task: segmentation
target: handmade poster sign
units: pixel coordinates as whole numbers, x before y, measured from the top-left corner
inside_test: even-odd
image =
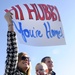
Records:
[[[54,6],[47,4],[25,4],[21,5],[19,5],[11,6],[9,9],[5,9],[6,13],[7,12],[9,11],[13,13],[13,20],[14,26],[20,42],[26,44],[26,45],[39,46],[51,46],[60,45],[64,45],[65,43],[64,31],[63,30],[62,24],[58,10],[56,6]]]

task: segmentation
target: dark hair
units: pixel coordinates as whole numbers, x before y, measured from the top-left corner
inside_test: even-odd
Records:
[[[45,64],[46,58],[52,58],[48,56],[44,56],[46,57],[42,58],[41,62],[44,62]]]
[[[27,55],[27,53],[21,52],[19,53],[18,54],[18,63],[21,59],[22,55]]]

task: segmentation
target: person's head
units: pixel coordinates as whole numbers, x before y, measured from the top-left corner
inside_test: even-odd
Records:
[[[35,67],[36,73],[36,75],[47,75],[48,73],[48,68],[46,64],[44,63],[37,63]]]
[[[23,52],[22,52],[18,54],[18,62],[17,67],[22,71],[26,73],[28,74],[26,75],[30,75],[30,60],[27,54]]]
[[[42,58],[41,62],[47,63],[45,64],[48,66],[48,70],[51,71],[52,71],[53,64],[53,60],[52,62],[51,57],[47,56],[43,58]]]

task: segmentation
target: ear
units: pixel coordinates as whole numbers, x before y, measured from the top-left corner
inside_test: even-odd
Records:
[[[48,75],[48,69],[47,69],[45,71]]]

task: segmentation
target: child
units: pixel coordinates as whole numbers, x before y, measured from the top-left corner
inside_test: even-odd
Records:
[[[37,63],[35,68],[36,72],[36,75],[48,75],[48,68],[46,64],[41,62],[42,63]]]

